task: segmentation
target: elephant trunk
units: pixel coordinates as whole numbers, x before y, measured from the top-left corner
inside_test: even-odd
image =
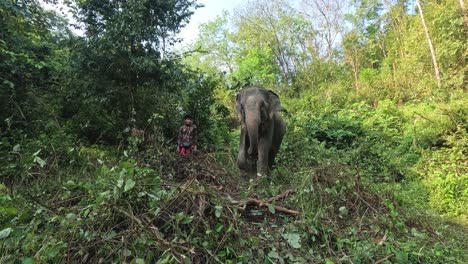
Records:
[[[250,143],[248,151],[249,156],[252,156],[258,153],[258,147],[259,131],[259,127],[261,123],[260,113],[257,111],[250,111],[246,116],[246,125],[248,133],[249,141]]]

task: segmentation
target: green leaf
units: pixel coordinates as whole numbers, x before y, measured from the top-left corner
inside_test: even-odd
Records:
[[[185,217],[181,223],[184,224],[188,224],[192,222],[194,217],[192,216],[188,216],[190,217]]]
[[[19,152],[21,148],[20,144],[18,144],[13,147],[13,152]]]
[[[177,221],[179,221],[183,219],[184,219],[185,215],[185,213],[184,212],[180,212],[175,215]]]
[[[107,240],[111,240],[113,238],[117,235],[117,232],[113,230],[112,231],[108,233],[103,236],[103,239],[107,241]]]
[[[345,206],[342,206],[339,208],[339,212],[341,216],[346,216],[348,215],[348,211],[346,207]]]
[[[0,232],[0,239],[7,238],[13,230],[10,226],[9,228],[4,229],[1,231]]]
[[[136,183],[136,182],[131,179],[128,179],[125,184],[124,191],[125,192],[129,191],[129,190],[133,189]]]
[[[46,250],[46,253],[49,258],[53,258],[56,257],[59,252],[60,252],[61,248],[59,245],[55,245],[53,246],[52,246]]]
[[[17,213],[18,212],[16,208],[12,207],[2,207],[4,208],[0,208],[0,214],[12,215],[16,215]]]
[[[268,257],[275,259],[279,259],[280,257],[278,253],[279,252],[277,252],[274,250],[273,250],[268,253]]]
[[[218,223],[215,228],[215,231],[218,233],[222,231],[224,227],[224,225],[220,223]]]
[[[396,260],[396,263],[407,263],[408,261],[408,254],[404,252],[397,252],[395,256]]]
[[[35,162],[39,164],[41,168],[45,166],[46,164],[46,162],[38,156],[35,156],[33,162]]]
[[[144,259],[138,258],[133,259],[130,263],[131,264],[143,264],[145,263]]]
[[[124,180],[123,181],[122,176],[117,182],[117,187],[120,188],[123,186]]]
[[[273,214],[275,214],[276,211],[273,205],[269,204],[268,207],[269,212]]]
[[[77,215],[74,213],[68,213],[65,217],[66,219],[72,221],[77,219]]]
[[[3,83],[10,87],[12,90],[14,87],[14,83],[11,82],[7,80],[4,80]]]
[[[132,255],[132,253],[129,249],[125,248],[122,250],[122,252],[123,256],[128,257]]]
[[[291,233],[286,233],[282,235],[285,240],[286,238],[286,240],[292,247],[297,249],[301,247],[300,240],[300,236],[299,234]]]
[[[22,264],[38,264],[39,262],[34,259],[29,257],[30,258],[26,258],[22,260]]]
[[[215,206],[215,215],[218,219],[221,215],[222,211],[222,206]]]

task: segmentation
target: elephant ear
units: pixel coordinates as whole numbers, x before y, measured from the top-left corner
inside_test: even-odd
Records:
[[[240,91],[236,96],[236,110],[238,119],[241,123],[243,120],[243,113],[242,113],[243,111],[241,102],[241,98],[242,96]]]
[[[269,91],[270,97],[270,103],[271,109],[273,112],[277,112],[281,111],[282,108],[281,105],[279,98],[279,96],[275,93],[273,91]]]

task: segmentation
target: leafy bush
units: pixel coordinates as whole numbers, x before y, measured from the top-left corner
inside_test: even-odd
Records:
[[[356,165],[360,167],[375,180],[390,179],[400,179],[405,171],[406,161],[414,159],[414,152],[408,151],[407,147],[400,145],[404,137],[404,126],[406,119],[401,111],[390,101],[381,101],[377,108],[373,108],[364,103],[357,103],[341,109],[329,106],[321,109],[302,107],[295,109],[296,114],[287,119],[288,123],[288,132],[285,139],[285,155],[293,154],[293,157],[287,159],[294,160],[300,164],[310,164],[311,160],[325,162],[332,159],[352,165]],[[304,100],[309,100],[306,96]]]
[[[466,162],[468,143],[468,135],[465,127],[458,127],[457,131],[444,137],[446,141],[445,146],[441,148],[432,148],[423,151],[421,160],[417,164],[416,169],[430,192],[429,201],[430,205],[438,211],[444,213],[454,216],[461,215],[466,218],[468,215],[468,168]]]
[[[224,208],[224,198],[206,184],[211,178],[197,178],[206,166],[192,167],[188,160],[181,160],[177,166],[172,167],[171,162],[163,168],[168,174],[161,175],[162,170],[155,170],[149,167],[141,167],[134,159],[122,157],[116,161],[109,152],[102,156],[99,149],[80,147],[89,160],[97,160],[96,164],[89,163],[87,170],[76,171],[67,177],[30,182],[26,188],[15,190],[14,196],[6,190],[5,186],[0,185],[1,218],[0,243],[2,247],[1,259],[6,262],[17,260],[35,262],[50,262],[61,263],[80,260],[93,262],[103,259],[118,261],[159,261],[163,263],[183,260],[188,256],[195,262],[209,259],[212,254],[215,259],[229,259],[237,254],[233,248],[237,240],[237,224],[228,220],[234,217],[232,209]],[[174,179],[184,181],[179,184],[172,183]]]

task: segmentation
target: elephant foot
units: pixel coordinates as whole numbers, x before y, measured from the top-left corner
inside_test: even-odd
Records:
[[[266,177],[270,176],[270,171],[267,166],[265,169],[265,166],[258,166],[257,169],[257,177],[263,177],[267,176]]]
[[[251,172],[244,170],[240,170],[240,177],[243,179],[249,179],[251,174]]]
[[[244,158],[238,158],[237,160],[237,164],[240,170],[248,170],[249,166],[249,164],[248,164],[246,159]]]

